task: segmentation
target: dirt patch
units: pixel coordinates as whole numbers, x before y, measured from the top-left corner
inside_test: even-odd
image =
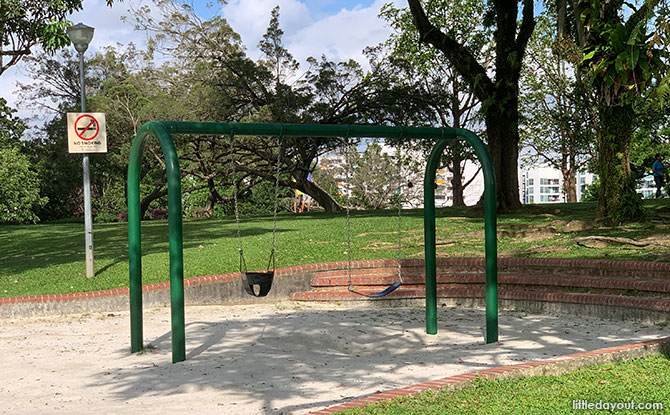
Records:
[[[670,235],[655,235],[644,239],[636,240],[631,238],[594,235],[595,236],[578,237],[574,238],[574,242],[578,245],[590,248],[605,248],[611,246],[623,246],[646,247],[654,245],[665,248],[670,248]]]
[[[231,306],[186,307],[186,362],[171,364],[170,307],[144,310],[145,343],[153,345],[142,354],[129,354],[129,312],[82,314],[0,319],[0,354],[12,357],[0,359],[0,371],[12,380],[0,385],[0,400],[6,413],[52,414],[95,413],[104,407],[108,413],[155,415],[173,413],[275,415],[301,414],[384,390],[390,390],[481,369],[542,359],[669,336],[668,329],[632,321],[609,321],[587,316],[553,316],[501,311],[500,316],[500,342],[483,344],[485,317],[482,309],[438,308],[438,335],[425,335],[425,312],[424,308],[358,308],[348,305],[281,302],[274,304]]]
[[[397,250],[399,246],[395,243],[382,241],[371,241],[366,246],[361,249],[366,250]],[[424,247],[423,236],[419,236],[417,237],[413,237],[403,238],[402,243],[402,248],[408,248],[406,249]],[[454,246],[460,242],[450,239],[445,239],[436,237],[436,247],[445,246]]]
[[[566,247],[533,247],[523,250],[517,250],[501,252],[497,253],[499,257],[503,257],[510,258],[508,257],[526,256],[541,253],[567,252],[570,249]]]

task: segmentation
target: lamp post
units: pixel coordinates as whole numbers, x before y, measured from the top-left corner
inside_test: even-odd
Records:
[[[86,274],[87,278],[92,278],[95,274],[93,251],[93,240],[91,202],[89,157],[88,154],[83,154],[84,207],[86,260]],[[84,54],[93,36],[94,28],[79,23],[72,26],[67,29],[67,35],[72,42],[79,55],[81,98],[81,112],[86,112],[85,78],[84,67]]]

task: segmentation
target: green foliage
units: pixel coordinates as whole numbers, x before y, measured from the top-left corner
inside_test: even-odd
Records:
[[[588,34],[581,65],[589,70],[590,82],[599,87],[607,104],[617,104],[625,100],[630,100],[652,85],[653,78],[667,74],[667,66],[663,57],[670,40],[670,30],[667,25],[656,19],[662,8],[656,8],[657,3],[649,2],[631,14],[625,22],[621,18],[624,2],[614,7],[603,4],[602,0],[590,0],[584,3],[585,7],[582,17]]]
[[[274,211],[275,199],[275,182],[263,181],[254,186],[249,198],[241,200],[239,206],[239,211],[241,215],[272,215]],[[282,202],[290,198],[292,193],[289,188],[280,187],[278,196],[279,210],[287,210],[289,203]]]
[[[85,259],[83,243],[83,227],[80,222],[72,224],[2,225],[0,231],[4,255],[0,255],[0,296],[52,294],[128,287],[127,223],[99,223],[94,228],[97,276],[91,279],[85,278]],[[642,247],[610,246],[602,248],[587,248],[574,243],[574,237],[596,235],[642,239],[650,237],[666,237],[670,232],[670,224],[662,218],[670,208],[670,199],[644,200],[651,222],[628,224],[624,227],[599,228],[594,223],[595,203],[532,205],[513,213],[498,216],[498,248],[501,256],[580,258],[662,261],[670,255],[670,249],[657,245]],[[277,258],[279,267],[346,260],[346,212],[336,213],[314,212],[297,215],[281,212],[277,224]],[[230,214],[226,219],[184,219],[185,278],[189,278],[238,271],[238,262],[235,218]],[[485,223],[480,210],[465,208],[438,209],[436,220],[438,241],[444,241],[438,247],[439,257],[484,257],[484,238],[480,236]],[[397,244],[397,211],[390,209],[371,211],[351,210],[352,260],[397,258],[396,250],[378,248]],[[167,281],[169,258],[167,224],[161,221],[146,221],[142,224],[143,280],[145,284]],[[241,217],[241,230],[246,258],[260,268],[266,265],[272,230],[272,216]],[[411,235],[421,235],[424,224],[423,210],[402,210],[403,252],[404,258],[419,257],[424,253],[423,239]],[[588,226],[584,231],[547,233],[545,229],[578,220]],[[543,238],[519,237],[520,229],[523,235],[531,235],[535,229]]]
[[[598,93],[596,105],[599,115],[600,132],[599,139],[599,164],[598,173],[601,179],[603,197],[599,199],[599,214],[604,221],[615,221],[633,219],[632,215],[639,214],[638,203],[628,184],[628,166],[621,166],[621,162],[629,160],[635,115],[634,110],[650,106],[644,104],[644,98],[654,95],[654,84],[664,86],[663,78],[667,77],[667,49],[670,42],[670,27],[667,22],[668,11],[666,2],[646,1],[637,6],[624,2],[608,2],[601,0],[589,0],[577,3],[580,10],[574,21],[578,34],[576,42],[584,52],[580,65],[588,77],[589,82]]]
[[[51,52],[71,44],[66,34],[66,30],[71,24],[66,18],[74,12],[81,10],[83,0],[63,0],[42,2],[31,0],[0,0],[0,41],[3,46],[0,50],[0,57],[9,59],[0,59],[0,75],[7,69],[17,63],[25,56],[30,54],[33,47],[39,45],[47,52]],[[111,6],[114,0],[106,0],[107,5]]]
[[[650,172],[654,157],[657,153],[661,155],[662,160],[670,159],[670,114],[658,116],[641,115],[636,119],[638,126],[633,135],[631,142],[631,168],[637,177],[641,177]]]
[[[316,167],[313,173],[313,176],[316,183],[328,193],[334,196],[334,198],[339,204],[344,206],[346,203],[346,197],[340,190],[338,184],[342,179],[341,172],[342,174],[341,168],[334,171],[328,166],[322,164]]]
[[[112,184],[106,187],[104,192],[98,197],[92,199],[92,207],[95,214],[95,222],[114,222],[119,220],[119,215],[127,211],[127,204],[125,192],[125,187],[123,181],[114,181]]]
[[[636,192],[636,188],[637,180],[631,175],[626,179],[622,185],[623,189],[621,192],[620,209],[617,209],[618,215],[613,217],[614,223],[621,223],[636,220],[644,220],[646,216],[642,201],[642,195]]]
[[[299,65],[287,49],[282,44],[283,31],[279,25],[279,6],[275,6],[271,13],[271,19],[262,40],[258,44],[259,49],[263,54],[265,58],[263,62],[273,74],[277,83],[284,83],[291,74],[298,69]]]
[[[521,114],[520,135],[523,145],[532,148],[533,152],[525,152],[523,161],[529,164],[543,163],[563,171],[565,184],[572,183],[570,187],[566,187],[568,200],[576,202],[575,181],[578,171],[583,169],[592,158],[596,141],[596,134],[593,121],[597,116],[592,105],[593,93],[577,76],[576,65],[570,62],[571,50],[563,44],[557,33],[556,16],[546,11],[537,18],[537,26],[528,46],[525,65],[522,71],[522,89],[520,93],[520,104]]]
[[[0,149],[15,147],[19,146],[20,139],[26,127],[23,121],[13,115],[16,111],[8,107],[5,99],[0,97]]]
[[[582,202],[589,202],[598,201],[600,190],[600,183],[599,179],[595,179],[591,184],[587,186],[585,190],[582,194]]]
[[[382,147],[378,144],[374,143],[369,145],[360,157],[356,151],[349,155],[355,158],[349,160],[353,167],[350,173],[350,182],[352,194],[352,203],[365,209],[379,209],[391,207],[394,200],[393,197],[398,187],[398,173],[395,161],[386,153],[382,153]]]
[[[29,159],[16,148],[0,149],[0,222],[11,223],[37,222],[39,219],[34,212],[46,203],[47,199],[39,195],[40,183],[37,174],[31,170]]]
[[[389,2],[381,8],[380,17],[389,23],[393,31],[383,47],[368,49],[368,57],[379,63],[376,70],[367,76],[378,91],[381,99],[394,100],[399,104],[390,107],[381,119],[380,123],[392,121],[396,124],[446,126],[456,128],[468,128],[486,140],[486,135],[481,129],[483,118],[480,104],[467,77],[457,71],[450,57],[435,48],[422,43],[411,13],[407,8],[400,8]],[[443,28],[486,68],[491,68],[493,50],[490,46],[491,27],[481,27],[481,17],[486,6],[484,1],[476,0],[456,0],[449,2],[424,2],[431,23],[437,27]],[[462,170],[466,160],[476,161],[473,149],[461,141],[455,141],[447,147],[443,153],[440,166],[453,172]],[[400,145],[405,152],[409,150],[422,152],[427,157],[435,143],[427,140],[405,142],[392,140],[387,144]],[[453,174],[452,184],[455,204],[461,202],[467,181],[459,174]]]
[[[661,403],[666,406],[670,396],[666,386],[670,379],[670,360],[666,355],[658,354],[647,357],[612,363],[591,366],[558,376],[538,376],[516,379],[493,380],[479,378],[473,379],[472,386],[460,390],[428,391],[423,393],[372,404],[362,408],[355,408],[337,413],[343,415],[449,414],[462,415],[476,414],[497,415],[509,414],[524,415],[547,413],[555,414],[594,413],[624,413],[617,410],[581,411],[573,409],[573,401],[585,400],[595,404],[599,402],[644,403]],[[661,413],[656,410],[649,413]]]
[[[30,156],[31,164],[38,175],[42,185],[40,192],[41,196],[47,198],[48,202],[35,212],[41,220],[51,220],[73,217],[78,211],[83,210],[82,167],[80,155],[68,153],[66,125],[64,114],[55,118],[44,126],[43,135],[34,138],[26,143],[26,151]],[[101,178],[97,174],[96,162],[100,157],[90,156],[93,183],[95,186],[95,180]]]

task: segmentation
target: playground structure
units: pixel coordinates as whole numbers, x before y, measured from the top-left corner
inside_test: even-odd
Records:
[[[486,325],[485,342],[490,343],[498,341],[498,308],[495,179],[490,156],[483,142],[473,132],[463,129],[416,127],[394,127],[347,125],[279,124],[213,123],[161,121],[152,121],[142,125],[133,142],[128,167],[128,219],[131,339],[131,352],[140,352],[143,348],[141,238],[140,197],[139,187],[142,157],[148,138],[152,135],[157,137],[164,156],[168,188],[168,219],[169,237],[172,359],[173,363],[185,360],[185,335],[181,183],[178,155],[171,134],[246,135],[288,137],[354,137],[413,139],[431,139],[437,141],[428,159],[424,177],[424,219],[426,310],[426,333],[437,334],[437,302],[434,180],[440,157],[444,149],[451,141],[461,138],[466,140],[473,147],[482,166],[484,181],[486,304]]]

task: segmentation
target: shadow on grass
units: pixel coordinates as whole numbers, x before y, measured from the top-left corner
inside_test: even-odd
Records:
[[[0,235],[0,246],[4,246],[2,265],[3,272],[10,274],[40,269],[46,269],[55,265],[68,264],[83,259],[84,251],[84,234],[83,227],[76,225],[37,225],[29,230],[22,230],[15,236],[19,241],[11,241],[9,234]],[[96,275],[100,275],[117,264],[128,261],[127,227],[119,224],[103,224],[94,228],[95,259],[110,262],[97,270]],[[204,241],[222,238],[227,239],[238,237],[234,225],[222,229],[219,226],[215,233],[213,223],[204,221],[200,222],[189,221],[184,224],[183,249],[196,248]],[[143,223],[141,240],[143,256],[158,253],[167,253],[169,244],[167,222]],[[272,233],[272,223],[267,227],[245,227],[240,231],[243,238],[268,234]],[[277,228],[277,233],[289,232],[293,229]],[[74,236],[78,234],[82,237]]]

